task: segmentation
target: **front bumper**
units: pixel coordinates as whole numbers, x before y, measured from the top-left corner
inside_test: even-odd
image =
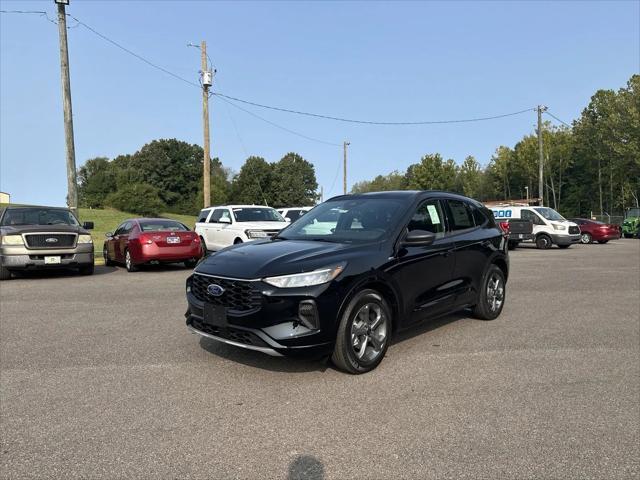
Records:
[[[550,234],[551,237],[554,244],[563,246],[578,243],[580,242],[581,234],[570,235],[566,235]]]
[[[93,244],[79,244],[75,248],[67,249],[28,249],[24,246],[2,246],[0,249],[0,264],[6,268],[13,270],[46,269],[65,268],[74,268],[93,265],[94,259]],[[52,264],[45,264],[45,256],[49,256],[60,257],[60,263]]]

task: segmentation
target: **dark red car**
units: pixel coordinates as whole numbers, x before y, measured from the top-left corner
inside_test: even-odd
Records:
[[[140,218],[126,220],[112,233],[110,232],[106,234],[107,239],[104,244],[103,255],[107,266],[117,263],[124,264],[129,272],[136,271],[140,265],[149,264],[184,262],[186,267],[193,268],[203,253],[200,239],[197,234],[181,223],[174,220],[158,218]]]
[[[607,243],[609,240],[618,239],[621,235],[621,231],[619,226],[611,224],[607,224],[594,220],[578,218],[570,219],[570,220],[578,224],[581,231],[581,236],[580,241],[584,244],[588,244],[596,241],[601,244]]]

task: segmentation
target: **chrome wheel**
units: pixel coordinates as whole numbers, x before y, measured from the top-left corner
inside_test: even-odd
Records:
[[[384,350],[388,334],[388,321],[387,316],[379,304],[373,303],[367,303],[361,307],[355,316],[351,328],[351,344],[353,352],[358,360],[366,363],[375,361]]]
[[[581,243],[586,244],[587,244],[591,243],[592,239],[590,234],[586,233],[582,233],[581,236]]]
[[[127,270],[131,270],[132,264],[130,253],[128,250],[127,250],[125,254],[125,263]]]
[[[491,312],[495,312],[499,311],[503,303],[504,299],[504,283],[501,277],[495,273],[493,273],[488,280],[487,285],[486,295],[488,306]]]

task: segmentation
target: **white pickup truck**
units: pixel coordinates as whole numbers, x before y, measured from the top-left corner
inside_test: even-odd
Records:
[[[206,249],[216,251],[231,245],[254,240],[272,237],[289,224],[276,210],[270,207],[255,205],[226,205],[206,208],[201,210],[195,225],[195,231],[201,238],[202,244],[206,246]]]

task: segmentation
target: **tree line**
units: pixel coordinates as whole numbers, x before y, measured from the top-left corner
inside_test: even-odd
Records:
[[[547,122],[543,123],[544,193],[545,203],[569,216],[586,215],[592,212],[599,214],[621,214],[627,206],[638,206],[640,192],[640,75],[633,75],[625,86],[617,90],[597,90],[580,116],[571,126],[554,126]],[[396,171],[354,184],[353,193],[386,190],[411,189],[440,189],[458,192],[482,201],[524,199],[528,190],[531,199],[538,197],[538,170],[539,154],[537,132],[525,135],[514,147],[499,146],[486,166],[482,167],[474,157],[469,156],[459,165],[452,159],[445,160],[437,153],[424,155],[418,163],[410,165],[405,172]]]
[[[159,139],[146,144],[138,152],[118,156],[111,160],[105,157],[90,158],[78,171],[80,206],[87,208],[101,208],[108,207],[142,215],[156,215],[162,212],[195,214],[203,207],[203,187],[202,182],[203,150],[200,146],[175,139]],[[253,204],[265,204],[277,207],[293,205],[314,205],[317,199],[317,184],[314,166],[297,153],[289,152],[278,161],[271,163],[259,156],[252,156],[247,159],[238,174],[234,174],[216,158],[211,160],[211,204],[216,205],[228,203]]]

